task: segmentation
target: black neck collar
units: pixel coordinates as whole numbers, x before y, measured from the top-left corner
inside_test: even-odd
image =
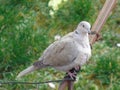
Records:
[[[75,32],[77,34],[79,34],[76,29]]]

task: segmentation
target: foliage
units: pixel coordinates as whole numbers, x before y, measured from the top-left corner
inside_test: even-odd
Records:
[[[108,87],[107,90],[111,89],[114,90],[119,90],[119,87],[116,87],[116,85],[119,85],[120,81],[119,77],[120,73],[119,74],[120,68],[119,69],[120,64],[120,60],[119,62],[120,58],[119,53],[120,53],[120,49],[116,46],[117,42],[119,42],[119,36],[115,36],[117,35],[112,31],[111,32],[107,30],[106,31],[102,31],[104,32],[103,35],[103,39],[105,40],[96,43],[94,46],[93,50],[93,54],[94,56],[92,58],[93,61],[91,61],[88,72],[89,72],[88,77],[89,79],[94,81],[97,85],[101,87],[98,87],[104,90],[104,89],[106,90],[106,86]],[[118,89],[113,89],[116,88]],[[111,41],[112,39],[112,43]],[[97,53],[99,54],[96,54]],[[102,88],[101,86],[102,85]]]
[[[27,67],[33,62],[39,58],[43,51],[48,45],[54,41],[53,39],[55,34],[60,34],[62,37],[66,33],[72,31],[81,20],[86,20],[92,23],[94,22],[103,4],[101,3],[105,0],[93,0],[91,3],[91,0],[75,0],[63,1],[59,6],[58,10],[54,10],[52,7],[48,6],[49,0],[0,0],[0,63],[0,79],[8,81],[9,80],[15,80],[17,73],[21,71]],[[88,65],[83,66],[81,71],[78,75],[78,80],[75,84],[75,90],[119,90],[120,88],[119,83],[120,85],[120,68],[119,70],[120,62],[120,55],[119,57],[120,49],[115,45],[120,42],[119,31],[119,21],[120,23],[119,15],[119,11],[120,1],[118,1],[118,5],[116,9],[112,13],[112,14],[104,26],[102,32],[102,36],[103,40],[98,42],[93,45],[93,49],[92,51],[93,55]],[[64,73],[55,70],[51,68],[51,69],[46,68],[36,72],[34,72],[20,79],[19,81],[24,81],[37,82],[62,79],[64,75]],[[25,90],[29,89],[34,90],[36,89],[36,85],[23,85],[15,84],[13,85],[0,85],[0,90]],[[38,85],[40,90],[50,90],[47,84],[42,85]],[[49,11],[53,11],[54,15],[50,15]],[[56,87],[56,90],[59,84],[55,83]]]
[[[55,21],[59,23],[56,23],[56,26],[61,25],[59,26],[61,30],[62,28],[63,30],[66,29],[66,28],[71,30],[71,28],[76,27],[74,26],[80,22],[80,21],[85,20],[91,22],[89,21],[93,19],[89,19],[94,11],[93,2],[92,4],[91,0],[69,0],[69,1],[61,3],[59,6],[59,8],[56,12],[55,10],[54,19],[55,20],[57,20]]]
[[[35,11],[37,7],[36,2],[26,1],[20,1],[16,0],[12,1],[12,0],[10,1],[3,1],[2,5],[0,7],[1,18],[0,23],[1,28],[0,33],[0,54],[0,60],[1,64],[0,71],[9,71],[15,69],[13,68],[19,65],[17,64],[21,65],[25,65],[27,63],[31,63],[29,62],[33,59],[37,59],[40,55],[41,53],[39,52],[43,51],[49,43],[47,34],[47,30],[43,29],[45,28],[40,28],[43,26],[35,26],[37,22],[37,19],[39,16],[41,14]],[[42,4],[43,2],[39,3]],[[31,7],[30,9],[28,8]],[[33,2],[33,6],[32,4]],[[42,10],[41,11],[42,13]],[[40,45],[42,46],[39,46]]]
[[[103,51],[99,57],[100,58],[97,58],[96,66],[94,70],[95,75],[96,73],[96,78],[100,79],[101,80],[103,84],[109,84],[114,81],[115,83],[114,79],[112,82],[111,80],[120,74],[119,72],[120,68],[119,70],[120,61],[119,63],[120,56],[119,58],[118,56],[120,52],[119,49],[115,48],[107,48],[106,46],[107,50]]]

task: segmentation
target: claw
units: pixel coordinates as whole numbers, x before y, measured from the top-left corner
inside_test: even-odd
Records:
[[[73,73],[69,71],[67,74],[69,75],[71,79],[77,78],[76,77],[77,73],[75,72],[73,72]]]
[[[77,66],[73,68],[67,72],[65,77],[63,78],[69,79],[76,80],[77,73],[80,71],[81,67],[79,66]]]

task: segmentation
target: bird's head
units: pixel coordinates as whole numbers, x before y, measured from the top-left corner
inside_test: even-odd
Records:
[[[87,33],[91,33],[91,29],[90,31],[91,26],[89,22],[85,21],[83,21],[79,23],[77,27],[77,31],[78,33],[82,33],[86,34]]]

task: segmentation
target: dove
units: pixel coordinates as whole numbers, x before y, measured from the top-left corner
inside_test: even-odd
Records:
[[[51,67],[56,69],[67,73],[72,77],[75,75],[70,72],[70,71],[72,68],[76,68],[77,69],[80,65],[80,67],[85,64],[86,64],[86,63],[89,59],[91,56],[91,49],[89,41],[89,36],[88,34],[92,31],[90,30],[91,26],[90,23],[86,21],[81,21],[78,25],[76,29],[74,31],[67,34],[54,42],[47,47],[44,51],[40,58],[36,61],[30,66],[26,69],[22,71],[18,74],[17,78],[19,78],[27,74],[36,70],[44,68]]]

